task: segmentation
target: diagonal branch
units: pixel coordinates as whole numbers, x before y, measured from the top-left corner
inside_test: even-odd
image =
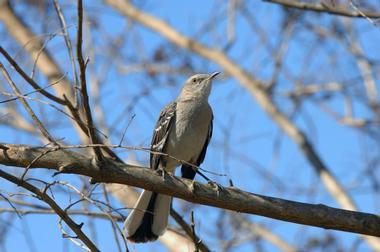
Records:
[[[66,102],[62,99],[53,95],[46,91],[37,84],[33,79],[29,77],[17,63],[4,49],[1,45],[0,48],[0,52],[8,61],[23,78],[36,90],[48,98],[62,105],[66,104],[64,103]],[[54,82],[59,82],[62,78],[61,78]]]
[[[82,224],[76,224],[63,209],[59,207],[59,206],[46,192],[39,189],[31,184],[12,175],[0,170],[0,177],[1,177],[17,185],[22,187],[35,194],[41,200],[48,204],[54,211],[75,233],[82,242],[92,251],[100,251],[96,246],[81,230]]]
[[[14,82],[13,81],[10,76],[1,62],[0,63],[0,68],[5,78],[13,90],[15,94],[27,112],[31,117],[35,124],[39,129],[43,136],[47,139],[52,143],[56,145],[58,145],[53,137],[44,126],[43,124],[38,118],[21,93]]]
[[[181,227],[186,233],[187,235],[195,241],[197,241],[196,243],[194,242],[202,252],[209,252],[211,251],[203,241],[197,235],[192,232],[191,227],[180,215],[179,213],[172,208],[171,207],[170,214],[174,219]]]
[[[254,214],[285,221],[328,229],[338,230],[380,237],[380,216],[372,214],[339,209],[330,207],[320,204],[308,204],[250,193],[231,187],[218,190],[211,185],[204,185],[193,181],[172,176],[166,176],[164,181],[158,171],[116,162],[111,159],[104,159],[107,163],[107,169],[98,169],[92,165],[92,159],[77,152],[61,149],[46,153],[47,147],[32,147],[24,145],[0,144],[0,164],[25,168],[29,164],[41,153],[46,152],[44,156],[35,161],[30,168],[45,168],[58,170],[63,173],[77,174],[92,177],[94,181],[108,183],[116,183],[134,186],[183,199],[188,201],[243,213]]]

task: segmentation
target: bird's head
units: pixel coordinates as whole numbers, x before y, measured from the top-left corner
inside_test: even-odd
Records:
[[[182,89],[180,96],[180,98],[185,99],[194,99],[198,98],[203,99],[207,99],[210,94],[211,90],[211,86],[213,78],[217,76],[221,72],[214,72],[210,74],[196,74],[187,79]]]

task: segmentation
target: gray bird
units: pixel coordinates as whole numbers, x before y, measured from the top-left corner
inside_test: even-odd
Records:
[[[218,71],[211,74],[197,74],[189,78],[185,83],[178,97],[172,102],[167,105],[161,112],[155,127],[151,144],[151,151],[169,154],[167,156],[151,153],[150,158],[150,165],[151,169],[161,169],[172,174],[180,164],[179,160],[193,164],[199,167],[204,160],[207,148],[212,135],[213,121],[213,113],[208,101],[211,90],[212,79],[220,73]],[[172,198],[173,197],[144,190],[141,194],[133,209],[125,221],[124,226],[124,236],[129,240],[138,243],[142,243],[155,240],[166,231]],[[194,168],[187,164],[182,164],[181,171],[183,178],[194,179],[196,172]]]

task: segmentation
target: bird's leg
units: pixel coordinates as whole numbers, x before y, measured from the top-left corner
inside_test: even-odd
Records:
[[[212,181],[210,180],[212,179],[210,179],[200,171],[198,170],[200,169],[197,169],[193,168],[197,174],[198,174],[202,177],[208,182]]]

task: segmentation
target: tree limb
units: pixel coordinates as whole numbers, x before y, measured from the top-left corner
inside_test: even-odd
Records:
[[[63,173],[79,174],[91,177],[97,182],[116,183],[134,186],[183,199],[195,203],[207,205],[239,212],[259,215],[289,222],[324,228],[363,234],[380,237],[380,217],[373,214],[344,210],[330,207],[320,204],[308,204],[250,193],[231,187],[218,190],[211,185],[206,185],[172,176],[165,176],[164,181],[159,173],[153,170],[131,165],[122,164],[106,158],[107,169],[99,169],[92,165],[92,159],[77,152],[63,149],[58,149],[49,153],[46,147],[33,147],[25,145],[0,144],[0,163],[9,166],[25,167],[43,152],[47,153],[32,164],[30,168],[45,168],[57,170]]]

